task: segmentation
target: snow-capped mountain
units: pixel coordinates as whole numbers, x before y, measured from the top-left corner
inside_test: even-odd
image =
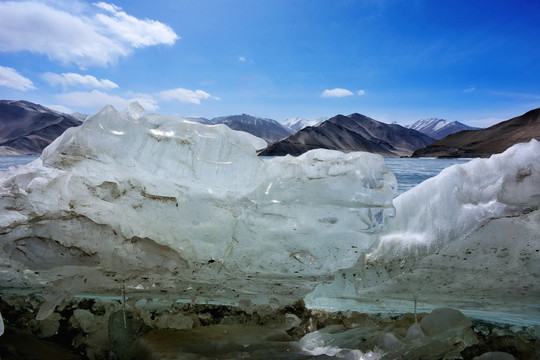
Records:
[[[288,154],[297,156],[312,149],[321,148],[336,150],[347,152],[356,151],[365,151],[380,154],[387,157],[409,156],[414,151],[430,144],[435,140],[420,132],[395,124],[386,124],[360,114],[355,113],[348,116],[338,115],[315,127],[307,127],[280,141],[273,143],[258,154],[262,156],[282,156]]]
[[[276,121],[276,120],[252,116],[245,114],[240,115],[236,115],[214,118],[210,121],[214,124],[224,124],[234,130],[244,131],[250,133],[263,139],[270,143],[280,140],[292,134],[293,131]]]
[[[437,140],[441,139],[453,133],[465,130],[475,130],[479,128],[472,127],[456,121],[451,122],[443,119],[433,118],[426,119],[421,119],[410,125],[406,127],[423,133]]]
[[[540,107],[524,114],[499,123],[484,129],[477,129],[474,131],[466,131],[452,134],[422,149],[416,150],[412,157],[462,157],[466,158],[479,157],[488,157],[493,154],[502,153],[508,148],[520,142],[528,142],[532,139],[540,140]]]
[[[287,119],[283,124],[294,132],[296,132],[306,127],[311,126],[316,126],[329,119],[327,118],[329,117],[321,117],[316,119],[312,119],[310,120],[303,118],[299,117],[295,117],[293,118]]]

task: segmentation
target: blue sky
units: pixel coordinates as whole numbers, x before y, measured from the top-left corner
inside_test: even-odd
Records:
[[[44,1],[0,1],[0,98],[28,100],[68,112],[75,111],[91,115],[108,102],[121,110],[132,100],[137,100],[150,112],[188,116],[212,117],[245,113],[283,121],[292,117],[316,118],[358,112],[382,121],[407,124],[421,118],[434,117],[460,121],[475,126],[488,126],[540,106],[540,1],[536,0],[326,0],[189,0],[89,2],[74,0],[48,0]]]

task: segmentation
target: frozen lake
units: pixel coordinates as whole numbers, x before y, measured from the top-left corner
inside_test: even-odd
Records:
[[[446,159],[424,158],[385,158],[385,162],[396,177],[398,182],[398,195],[406,191],[427,179],[437,175],[444,169],[455,164],[462,164],[471,160],[469,159]]]

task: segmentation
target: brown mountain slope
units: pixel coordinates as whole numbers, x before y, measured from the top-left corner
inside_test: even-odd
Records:
[[[60,113],[40,105],[25,101],[0,100],[0,155],[37,155],[41,154],[42,150],[47,146],[67,129],[71,127],[78,126],[83,122],[69,115]]]
[[[512,145],[522,142],[527,142],[534,138],[540,141],[540,108],[530,111],[522,115],[497,124],[485,129],[475,130],[467,130],[452,134],[424,148],[415,151],[412,156],[415,157],[489,157],[490,155],[503,152]]]
[[[434,140],[419,132],[394,124],[385,124],[360,114],[352,114],[348,116],[338,115],[315,127],[307,127],[288,137],[272,144],[258,154],[262,156],[277,156],[290,155],[297,156],[309,150],[319,148],[344,151],[342,152],[363,151],[380,154],[386,157],[408,156],[415,150],[433,142]]]

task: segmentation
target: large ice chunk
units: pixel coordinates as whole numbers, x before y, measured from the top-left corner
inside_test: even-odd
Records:
[[[336,306],[340,300],[343,307],[395,311],[411,311],[416,300],[423,311],[439,306],[454,306],[479,316],[489,316],[499,320],[507,316],[528,322],[540,322],[540,309],[537,302],[540,297],[540,193],[540,143],[534,139],[527,143],[515,145],[502,154],[494,155],[488,159],[476,159],[465,164],[453,166],[394,199],[396,217],[386,232],[380,234],[379,240],[354,267],[341,273],[331,285],[321,285],[309,298],[309,303],[315,306]],[[348,299],[344,301],[335,298]]]
[[[289,157],[264,160],[256,156],[256,150],[266,145],[264,141],[246,133],[234,131],[223,125],[207,126],[174,117],[151,114],[145,116],[142,107],[133,104],[123,115],[108,105],[78,128],[71,128],[45,149],[40,159],[27,166],[0,176],[0,225],[1,287],[43,287],[55,290],[40,316],[44,318],[59,299],[81,292],[119,292],[123,283],[130,292],[171,293],[182,299],[231,302],[246,298],[256,302],[268,302],[270,298],[287,301],[300,298],[321,281],[330,279],[336,270],[352,266],[363,251],[372,245],[376,233],[385,228],[394,211],[392,201],[397,182],[380,156],[366,153],[344,153],[322,150],[311,151],[297,158]]]

